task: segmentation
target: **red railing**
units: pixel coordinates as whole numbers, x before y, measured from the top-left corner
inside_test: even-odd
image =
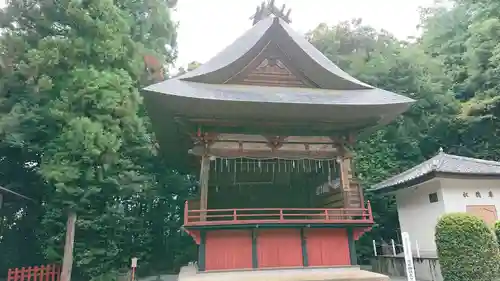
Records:
[[[280,223],[325,223],[329,224],[352,223],[373,223],[373,216],[369,200],[366,208],[333,208],[329,209],[319,208],[271,208],[249,209],[219,209],[197,210],[190,210],[188,202],[186,200],[184,214],[184,226],[214,225],[243,224]]]
[[[8,270],[7,281],[59,281],[60,277],[60,267],[57,265],[49,265],[45,266],[26,267],[11,269]]]

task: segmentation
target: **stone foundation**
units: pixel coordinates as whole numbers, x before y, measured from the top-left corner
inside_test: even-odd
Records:
[[[353,281],[357,280],[370,281],[389,281],[389,277],[384,275],[363,270],[356,266],[351,267],[319,268],[281,269],[250,270],[215,272],[198,272],[195,266],[187,266],[182,268],[177,281]]]
[[[387,274],[391,276],[398,277],[402,277],[406,278],[406,265],[405,260],[403,256],[378,256],[371,259],[372,271],[383,274]],[[417,280],[426,281],[443,281],[440,266],[437,257],[431,257],[423,257],[419,258],[415,257],[413,258],[415,273]]]

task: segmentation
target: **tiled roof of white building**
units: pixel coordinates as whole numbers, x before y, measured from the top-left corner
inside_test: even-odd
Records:
[[[440,152],[437,155],[410,169],[383,181],[371,187],[371,191],[379,191],[414,180],[434,172],[447,173],[462,174],[485,175],[500,175],[500,162],[479,159],[461,156],[446,154],[440,148]]]

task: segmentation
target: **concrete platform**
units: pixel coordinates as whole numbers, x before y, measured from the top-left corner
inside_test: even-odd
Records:
[[[187,266],[182,268],[177,281],[352,281],[356,280],[369,281],[390,281],[389,277],[384,275],[363,270],[358,267],[319,268],[282,269],[247,270],[238,271],[216,272],[198,272],[194,266]]]

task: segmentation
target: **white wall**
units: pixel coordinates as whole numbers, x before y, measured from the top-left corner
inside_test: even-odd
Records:
[[[500,209],[500,180],[496,179],[478,179],[445,177],[440,179],[441,183],[446,213],[455,212],[466,212],[466,205],[495,205],[497,210],[497,217],[500,217],[499,213]],[[476,197],[476,192],[480,192],[481,198]],[[492,191],[494,197],[489,197],[489,191]],[[468,193],[468,197],[463,196],[464,191]]]
[[[434,240],[435,226],[439,218],[445,212],[445,206],[443,200],[443,194],[440,187],[440,183],[439,179],[433,179],[422,184],[413,187],[400,190],[395,193],[396,197],[398,214],[401,230],[403,232],[408,232],[411,240],[414,253],[415,253],[415,241],[417,241],[422,254],[436,255],[436,248]],[[435,192],[438,194],[438,202],[430,203],[428,195]]]

